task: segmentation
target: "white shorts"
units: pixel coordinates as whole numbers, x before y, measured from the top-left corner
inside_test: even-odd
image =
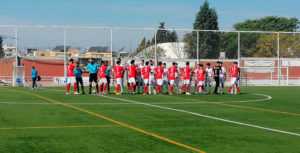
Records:
[[[76,83],[76,81],[75,77],[67,77],[67,84],[72,84]]]
[[[129,78],[128,82],[131,83],[136,83],[135,78]]]
[[[157,84],[161,86],[163,83],[162,79],[157,79],[156,82],[157,80]]]
[[[144,84],[147,85],[149,84],[149,79],[144,79]]]
[[[170,85],[174,85],[175,81],[176,80],[170,80]]]
[[[184,80],[184,84],[187,85],[191,84],[190,83],[190,80],[188,79],[189,80]]]
[[[119,85],[122,83],[122,79],[120,78],[116,78],[116,82],[118,86]]]
[[[233,85],[238,83],[237,78],[231,78],[231,84]]]
[[[99,80],[99,84],[107,84],[107,79],[105,78],[100,78]]]
[[[204,81],[198,81],[198,85],[201,86],[203,85]]]

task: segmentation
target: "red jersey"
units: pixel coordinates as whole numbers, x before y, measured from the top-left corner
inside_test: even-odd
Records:
[[[162,79],[162,75],[164,70],[161,66],[158,66],[158,67],[154,69],[156,75],[156,79]]]
[[[114,66],[115,76],[116,79],[124,77],[122,75],[122,71],[125,69],[121,66],[116,66],[115,68]]]
[[[101,66],[99,69],[99,77],[102,78],[106,78],[105,75],[105,71],[106,73],[107,67],[105,66]]]
[[[170,67],[168,70],[168,74],[169,80],[175,80],[175,75],[177,71],[178,74],[178,71],[176,67]]]
[[[142,68],[142,71],[143,79],[149,79],[149,74],[151,70],[152,69],[148,66],[146,66]]]
[[[136,66],[134,65],[129,65],[131,66],[127,67],[128,75],[129,78],[135,78],[136,74]]]
[[[231,75],[233,78],[237,78],[238,76],[239,67],[238,66],[234,66],[230,68]]]
[[[190,79],[190,75],[191,69],[190,67],[184,67],[182,70],[183,76],[184,81],[185,80],[189,80]]]
[[[75,67],[73,64],[68,64],[67,67],[67,77],[73,77],[74,76],[74,72],[73,71]]]
[[[197,76],[197,80],[200,81],[204,81],[205,75],[205,69],[203,68],[201,68],[196,71]]]

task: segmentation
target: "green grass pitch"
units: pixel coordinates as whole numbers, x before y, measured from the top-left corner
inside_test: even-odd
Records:
[[[193,95],[189,96],[181,95],[133,95],[124,94],[120,96],[114,95],[99,96],[95,95],[65,95],[65,88],[59,87],[55,88],[47,87],[37,90],[32,90],[28,88],[20,88],[0,87],[0,153],[79,153],[126,153],[130,152],[139,153],[183,153],[188,152],[225,153],[300,153],[300,87],[241,87],[242,95]]]

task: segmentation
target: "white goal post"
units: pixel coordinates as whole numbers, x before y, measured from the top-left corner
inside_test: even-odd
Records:
[[[243,86],[288,86],[289,84],[289,68],[287,67],[261,67],[257,66],[259,67],[240,67],[240,73],[241,71],[240,78],[240,85]]]

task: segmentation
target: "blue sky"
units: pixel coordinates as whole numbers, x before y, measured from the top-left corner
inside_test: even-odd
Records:
[[[77,25],[100,26],[142,27],[157,27],[159,22],[164,21],[167,28],[191,28],[194,21],[195,15],[199,10],[205,0],[109,0],[19,0],[1,0],[0,19],[0,24],[5,25]],[[212,0],[208,0],[211,7],[215,8],[219,16],[219,27],[223,30],[232,30],[232,26],[236,23],[244,21],[247,19],[254,19],[266,16],[274,15],[288,17],[295,17],[300,18],[300,0]],[[61,43],[62,39],[61,35],[62,31],[51,32],[46,32],[42,35],[39,30],[32,30],[35,32],[24,32],[20,31],[20,46],[27,47],[38,45],[42,47],[49,47],[56,44]],[[137,44],[141,40],[143,36],[150,38],[154,35],[150,32],[144,32],[148,34],[141,35],[141,32],[136,32],[136,38],[127,38],[131,32],[123,32],[123,38],[120,36],[115,37],[118,48],[125,46],[128,48]],[[85,41],[90,43],[82,46],[94,45],[89,40],[96,38],[87,32],[83,32],[87,36],[81,40],[75,40],[74,37],[85,37],[79,34],[75,35],[70,38],[70,33],[68,39],[68,44],[74,45],[79,45]],[[104,37],[96,41],[103,43],[101,45],[109,45],[109,33],[103,32],[100,35]],[[13,35],[13,31],[0,29],[0,33],[8,35]],[[42,36],[52,40],[50,44],[46,38],[43,42]]]
[[[166,22],[167,27],[174,28],[192,28],[192,24],[196,13],[201,5],[203,4],[204,0],[119,0],[36,0],[1,0],[0,19],[0,24],[16,24],[39,25],[84,25],[107,26],[152,27],[158,26],[158,22],[162,21]],[[249,19],[259,18],[264,16],[273,15],[288,17],[300,17],[300,1],[296,0],[223,0],[209,0],[211,6],[215,8],[219,16],[220,29],[228,30],[231,29],[233,24]]]

